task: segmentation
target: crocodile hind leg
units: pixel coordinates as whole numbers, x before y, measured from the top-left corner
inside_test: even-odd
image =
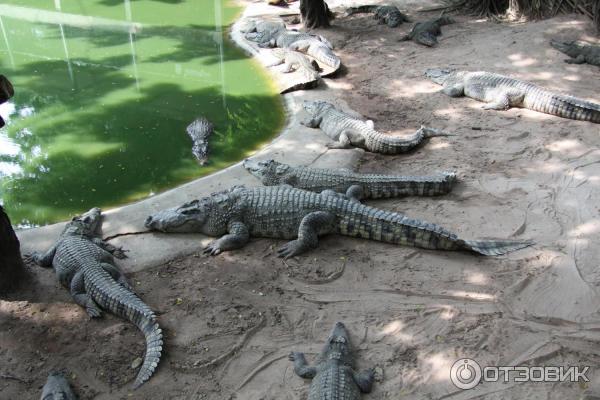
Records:
[[[491,101],[486,104],[481,108],[488,110],[505,110],[509,109],[512,105],[520,105],[523,101],[524,95],[521,91],[517,90],[513,90],[511,91],[503,91],[494,95]]]
[[[85,309],[88,315],[93,318],[96,317],[100,317],[102,313],[99,307],[89,295],[85,292],[84,276],[83,271],[78,271],[73,277],[70,286],[70,291],[71,295],[75,302]]]
[[[133,291],[133,287],[131,285],[128,280],[120,269],[114,265],[107,263],[101,263],[102,268],[112,276],[112,278],[128,290]]]
[[[242,247],[249,241],[250,235],[247,226],[241,222],[230,222],[228,228],[229,233],[216,240],[212,241],[204,250],[204,254],[217,255],[223,251],[234,250]]]
[[[298,232],[298,238],[283,245],[278,251],[278,256],[286,259],[300,254],[312,248],[318,247],[318,236],[332,232],[334,229],[335,215],[324,211],[316,211],[305,215],[300,224]]]
[[[291,352],[288,357],[290,361],[293,361],[294,365],[294,372],[299,376],[306,379],[311,379],[315,377],[317,372],[316,368],[308,365],[305,358],[304,354],[299,352]]]
[[[565,60],[566,63],[573,64],[582,64],[586,63],[586,60],[584,55],[580,54],[575,58]]]
[[[326,144],[326,146],[330,149],[347,149],[352,147],[351,145],[351,141],[346,131],[343,131],[339,136],[338,141],[331,143]]]
[[[351,185],[346,191],[346,196],[350,201],[357,202],[361,203],[360,202],[364,197],[364,192],[363,188],[359,185]]]
[[[355,382],[359,388],[363,393],[369,393],[371,392],[375,374],[373,369],[367,369],[359,373],[353,372],[353,378]]]

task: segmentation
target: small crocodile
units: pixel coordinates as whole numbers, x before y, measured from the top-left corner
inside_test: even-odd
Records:
[[[318,71],[308,58],[303,54],[299,52],[287,49],[280,48],[276,48],[270,53],[279,61],[268,66],[274,66],[284,64],[282,72],[287,73],[291,72],[295,70],[300,70],[309,81],[318,80],[320,76]]]
[[[387,5],[365,5],[361,6],[348,8],[345,15],[348,16],[359,13],[373,13],[375,19],[379,21],[382,24],[386,23],[389,27],[393,28],[398,26],[404,22],[410,22],[410,19],[395,6]]]
[[[307,120],[300,121],[302,125],[313,128],[319,128],[336,142],[326,145],[332,149],[343,149],[353,147],[359,147],[371,152],[386,154],[397,154],[410,151],[419,145],[426,138],[441,136],[452,136],[454,135],[436,129],[423,126],[410,136],[405,138],[384,134],[375,130],[373,121],[369,120],[365,121],[345,113],[337,109],[330,103],[323,101],[307,101],[303,101],[303,106],[310,116]]]
[[[400,38],[399,41],[412,40],[419,44],[431,47],[437,44],[437,36],[442,35],[441,26],[455,23],[455,21],[449,17],[445,16],[440,16],[440,17],[423,22],[416,23],[410,33]]]
[[[349,336],[343,323],[337,322],[328,338],[315,366],[308,366],[304,354],[299,352],[292,352],[288,357],[294,364],[294,372],[300,377],[312,380],[309,390],[308,400],[358,400],[362,393],[371,393],[375,372],[372,368],[358,372],[354,371],[354,356]]]
[[[193,143],[192,152],[200,165],[205,165],[208,160],[208,139],[214,130],[214,126],[209,120],[204,117],[199,117],[190,124],[186,129],[187,132]]]
[[[571,57],[571,59],[564,60],[565,62],[575,64],[582,64],[586,63],[600,67],[600,46],[590,44],[582,41],[562,42],[551,40],[550,45],[559,51]]]
[[[125,257],[121,250],[100,239],[101,224],[101,212],[99,208],[93,208],[83,215],[74,218],[66,226],[55,245],[43,255],[36,253],[32,255],[33,261],[44,267],[53,267],[59,281],[68,288],[74,301],[85,309],[89,317],[100,317],[102,308],[134,323],[144,334],[146,341],[146,351],[143,363],[134,383],[134,388],[138,388],[150,378],[159,363],[162,351],[162,332],[151,309],[135,295],[121,270],[114,265],[113,255],[121,258]]]
[[[50,373],[44,386],[42,390],[41,400],[77,400],[77,396],[73,392],[67,380],[62,373],[55,372]]]
[[[186,203],[179,207],[159,211],[146,219],[145,226],[150,229],[165,232],[196,232],[211,236],[223,236],[208,245],[203,252],[213,255],[243,247],[249,240],[251,236],[292,240],[279,249],[278,256],[286,258],[296,256],[318,246],[318,236],[330,233],[434,250],[466,250],[485,255],[499,255],[530,246],[533,242],[518,240],[463,240],[440,226],[419,220],[409,218],[404,215],[366,206],[327,192],[319,194],[284,185],[250,188],[237,186],[225,191],[214,193],[210,196]]]
[[[555,93],[528,82],[489,72],[472,72],[433,68],[435,69],[427,69],[425,75],[438,84],[443,86],[442,92],[452,97],[467,96],[486,103],[483,107],[484,109],[505,110],[511,107],[520,107],[565,118],[600,123],[600,104],[591,102],[571,96]]]
[[[359,201],[366,198],[385,198],[405,196],[435,196],[449,193],[456,178],[456,174],[452,172],[443,172],[439,175],[429,176],[400,176],[376,174],[361,174],[345,169],[320,169],[301,166],[295,167],[272,160],[262,161],[247,159],[242,163],[247,171],[262,181],[263,185],[270,186],[287,184],[297,188],[317,192],[321,192],[325,190],[332,190],[339,193],[345,193],[347,198]]]

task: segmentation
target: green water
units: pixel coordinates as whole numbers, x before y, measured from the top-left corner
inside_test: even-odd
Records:
[[[0,115],[8,116],[7,126],[0,128],[0,198],[15,225],[36,225],[59,221],[94,206],[109,207],[137,200],[222,168],[244,157],[274,135],[283,123],[284,115],[280,97],[259,66],[226,40],[226,28],[241,10],[225,0],[4,0],[0,6],[0,72],[12,81],[16,93],[9,103],[0,106]],[[200,114],[213,121],[216,131],[209,143],[210,152],[209,165],[200,168],[191,153],[191,142],[184,128]]]

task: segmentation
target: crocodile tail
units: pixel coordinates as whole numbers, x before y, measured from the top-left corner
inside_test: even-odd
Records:
[[[600,104],[595,103],[574,97],[560,94],[553,93],[547,90],[539,88],[534,88],[531,93],[528,93],[525,100],[527,108],[536,111],[569,119],[587,121],[595,123],[600,123]]]
[[[142,366],[137,376],[133,386],[134,390],[138,388],[152,376],[160,361],[162,352],[163,338],[162,331],[155,319],[144,319],[141,325],[137,325],[144,334],[146,341],[146,352]]]
[[[464,247],[469,250],[487,256],[494,256],[501,255],[531,246],[535,242],[526,240],[505,240],[499,239],[497,240],[464,240]]]
[[[332,50],[324,44],[317,46],[311,45],[306,53],[318,61],[334,69],[338,69],[341,63],[340,58],[334,54]]]

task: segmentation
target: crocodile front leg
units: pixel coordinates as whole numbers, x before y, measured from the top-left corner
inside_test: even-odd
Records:
[[[227,251],[237,249],[242,247],[249,241],[250,235],[247,226],[241,222],[230,222],[228,228],[228,234],[212,242],[204,249],[204,253],[214,256],[219,254],[223,251]]]
[[[582,53],[575,58],[565,60],[566,63],[573,64],[582,64],[586,63],[586,59],[584,55]]]
[[[99,307],[89,295],[85,292],[84,276],[83,271],[79,270],[74,276],[71,282],[70,289],[71,295],[75,302],[85,309],[88,315],[92,318],[96,317],[100,317],[102,313]]]
[[[353,378],[355,382],[359,388],[363,393],[369,393],[371,392],[375,374],[373,369],[370,368],[360,372],[361,373],[353,372]]]
[[[127,258],[126,251],[121,248],[122,247],[117,247],[99,238],[94,238],[93,237],[92,242],[102,249],[109,253],[113,256],[119,259],[123,259]]]
[[[464,96],[464,85],[461,81],[457,83],[449,84],[444,84],[444,86],[442,90],[443,93],[451,97],[459,97]]]
[[[512,105],[518,105],[522,104],[524,97],[524,93],[518,90],[513,90],[509,91],[503,91],[493,95],[492,100],[481,108],[491,110],[505,110],[509,109]]]
[[[42,267],[47,268],[52,267],[52,264],[55,253],[56,253],[57,245],[55,244],[45,253],[42,254],[38,252],[34,252],[29,255],[29,257],[33,262]]]
[[[317,372],[317,369],[308,365],[306,361],[303,353],[297,352],[293,352],[289,354],[288,359],[294,363],[294,372],[299,376],[306,379],[311,379],[315,377]]]
[[[324,211],[316,211],[308,214],[303,218],[300,224],[298,234],[298,239],[288,242],[278,250],[278,256],[286,259],[300,254],[310,249],[317,247],[318,243],[318,236],[332,232],[334,229],[335,215]]]
[[[317,128],[319,127],[322,120],[322,117],[317,115],[318,116],[311,116],[305,119],[300,121],[300,124],[310,128]]]

